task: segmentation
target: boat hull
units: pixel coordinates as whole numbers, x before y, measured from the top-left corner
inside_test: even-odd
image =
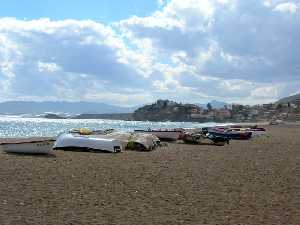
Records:
[[[71,149],[77,150],[79,149],[91,151],[100,151],[116,153],[114,152],[120,152],[124,150],[124,143],[121,142],[113,139],[88,136],[75,135],[71,134],[61,134],[57,139],[54,145],[53,149],[57,150],[62,149],[73,150]]]
[[[53,149],[52,149],[54,141],[42,141],[38,142],[33,142],[13,143],[3,143],[2,142],[1,147],[4,152],[11,153],[31,154],[51,154],[53,153]]]

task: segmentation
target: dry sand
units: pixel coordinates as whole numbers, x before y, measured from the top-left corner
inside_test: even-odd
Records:
[[[267,128],[270,137],[256,139],[249,141],[233,141],[227,146],[222,147],[205,145],[170,144],[152,152],[127,152],[116,154],[73,152],[57,151],[53,157],[15,155],[0,153],[0,225],[39,224],[67,225],[110,224],[126,224],[130,225],[155,224],[204,224],[283,225],[300,225],[300,126],[275,126]]]

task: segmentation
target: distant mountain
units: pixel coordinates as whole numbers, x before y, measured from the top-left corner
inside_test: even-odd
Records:
[[[111,113],[109,114],[118,113],[130,113],[134,111],[137,107],[124,107],[107,104],[103,103],[93,102],[68,102],[60,101],[62,102],[48,101],[43,102],[25,101],[9,101],[0,103],[0,114],[11,114],[15,115],[22,114],[40,114],[48,112],[57,113],[76,114],[91,113],[98,114],[102,114]]]
[[[288,103],[288,102],[298,105],[300,105],[300,93],[295,95],[294,95],[280,99],[280,100],[276,102],[278,103]]]
[[[223,102],[215,100],[210,101],[212,102],[208,102],[211,104],[212,108],[218,109],[222,108],[226,105],[228,105],[228,103]],[[196,105],[201,106],[199,107],[206,108],[207,106],[207,104],[196,103]]]

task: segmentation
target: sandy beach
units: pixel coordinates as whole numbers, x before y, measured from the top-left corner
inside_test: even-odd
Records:
[[[17,155],[0,152],[0,225],[39,224],[71,225],[106,224],[143,225],[162,224],[171,225],[175,224],[250,225],[300,225],[300,125],[267,126],[268,137],[259,138],[248,141],[234,141],[223,147],[207,145],[189,145],[172,143],[151,152],[140,152],[128,151],[118,154],[56,151],[54,156],[47,156]]]

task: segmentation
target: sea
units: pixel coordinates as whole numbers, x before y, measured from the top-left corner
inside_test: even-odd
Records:
[[[93,130],[97,130],[114,129],[118,131],[131,132],[137,129],[146,129],[150,128],[153,129],[176,128],[194,128],[209,127],[219,125],[229,125],[227,124],[216,123],[212,122],[208,123],[184,122],[162,122],[140,121],[109,120],[107,119],[51,119],[31,117],[4,115],[0,115],[0,138],[11,137],[51,137],[59,135],[60,133],[67,132],[72,129],[81,128],[85,128]]]

